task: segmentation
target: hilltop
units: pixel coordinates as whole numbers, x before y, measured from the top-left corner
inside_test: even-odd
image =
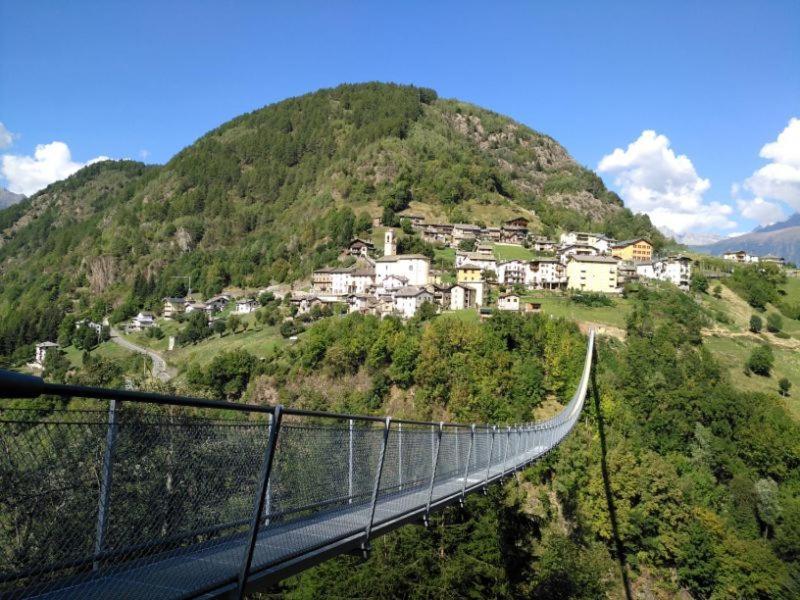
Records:
[[[22,201],[26,197],[22,194],[14,193],[0,186],[0,209],[2,209]]]
[[[783,257],[790,262],[800,263],[800,213],[796,213],[785,221],[756,229],[749,233],[721,240],[712,244],[693,246],[693,250],[714,255],[720,255],[726,252],[741,250],[760,256],[770,254]]]
[[[532,218],[532,229],[547,234],[563,228],[596,228],[618,237],[646,234],[663,242],[646,216],[632,215],[594,173],[577,164],[557,141],[499,114],[463,102],[440,99],[432,89],[371,83],[327,89],[283,101],[238,117],[209,132],[162,166],[148,166],[132,161],[107,161],[93,165],[0,212],[0,312],[6,325],[0,332],[0,355],[46,336],[70,305],[119,307],[178,292],[191,279],[196,289],[211,293],[229,285],[242,287],[294,281],[336,258],[339,248],[336,240],[364,228],[374,217],[393,218],[393,214],[410,206],[431,218],[491,224],[519,212]]]

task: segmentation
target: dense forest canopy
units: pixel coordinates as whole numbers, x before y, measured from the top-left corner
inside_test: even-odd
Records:
[[[218,293],[224,286],[257,286],[293,281],[336,259],[343,240],[368,228],[373,216],[390,220],[413,201],[455,221],[475,221],[474,208],[536,211],[535,231],[551,235],[562,229],[598,229],[621,239],[646,234],[659,246],[665,242],[645,215],[632,215],[597,175],[575,163],[555,140],[496,113],[454,100],[440,99],[432,89],[370,82],[327,89],[274,104],[236,118],[203,136],[162,166],[147,166],[131,161],[109,161],[92,165],[0,213],[0,360],[9,363],[31,352],[31,343],[53,338],[64,314],[73,310],[97,316],[114,310],[116,318],[125,318],[139,309],[156,307],[161,297],[185,292],[188,280],[204,294]]]

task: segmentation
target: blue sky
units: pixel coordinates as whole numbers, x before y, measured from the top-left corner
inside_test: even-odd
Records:
[[[596,170],[635,209],[648,211],[659,223],[681,231],[739,232],[800,209],[800,125],[789,120],[800,115],[800,2],[763,2],[334,2],[15,2],[0,0],[0,153],[4,154],[0,185],[28,191],[99,156],[140,158],[161,163],[210,129],[232,117],[286,97],[341,83],[374,80],[414,83],[435,88],[443,96],[467,100],[508,115],[558,139],[579,162]],[[762,148],[771,141],[777,144],[763,156]]]

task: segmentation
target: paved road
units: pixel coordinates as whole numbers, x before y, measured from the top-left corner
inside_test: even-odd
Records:
[[[171,371],[163,357],[151,349],[140,346],[133,343],[122,337],[120,332],[116,329],[112,327],[110,331],[111,341],[131,351],[146,355],[150,357],[152,361],[152,371],[153,377],[162,381],[168,381],[172,376]]]

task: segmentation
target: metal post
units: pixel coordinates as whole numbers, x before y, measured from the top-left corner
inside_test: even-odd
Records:
[[[428,523],[428,519],[434,486],[436,473],[439,460],[443,428],[443,423],[440,421],[438,431],[438,443],[436,444],[435,455],[431,478],[429,486],[429,495],[426,507],[426,512],[424,518],[424,522],[427,527]]]
[[[108,513],[113,470],[113,456],[116,442],[118,427],[116,418],[117,400],[111,400],[109,404],[108,424],[105,449],[103,458],[100,491],[98,505],[98,515],[96,529],[96,535],[94,553],[98,556],[103,550],[108,520]],[[93,569],[98,570],[100,565],[98,561],[94,561]]]
[[[244,596],[245,586],[252,562],[261,517],[264,507],[267,487],[271,472],[281,422],[282,410],[282,405],[275,405],[272,423],[262,465],[259,484],[255,498],[250,527],[249,536],[238,579],[237,598],[241,600]]]
[[[353,431],[354,423],[353,419],[349,419],[349,431],[348,454],[348,503],[352,505],[353,499],[353,486],[354,480],[353,475],[354,475],[353,471],[354,463],[353,465],[354,453],[354,438]]]
[[[272,481],[268,480],[267,485],[265,507],[264,509],[265,513],[265,524],[268,525],[269,523],[269,517],[271,509],[271,505],[272,489],[271,482]],[[272,429],[273,423],[273,418],[272,414],[268,414],[268,436]]]
[[[472,452],[474,444],[475,430],[475,424],[472,424],[470,431],[470,439],[466,464],[464,472],[462,490],[462,503],[465,496],[465,491],[468,477],[469,473],[469,469]]]
[[[379,493],[380,485],[386,452],[391,421],[391,417],[385,419],[384,433],[383,435],[379,461],[374,484],[370,514],[370,518],[365,531],[365,540],[362,545],[362,549],[366,554],[369,549],[369,543],[371,531],[373,524],[377,501]]]
[[[510,426],[507,426],[506,431],[506,444],[505,444],[503,460],[502,465],[502,477],[505,477],[506,471],[506,464],[509,446],[510,440]]]
[[[403,438],[402,433],[402,423],[398,423],[398,479],[399,489],[402,490],[403,482],[403,472],[402,449],[402,442]]]
[[[487,463],[485,485],[488,484],[488,480],[491,466],[492,462],[492,456],[495,437],[496,426],[492,426],[492,430],[489,451],[489,455]]]

